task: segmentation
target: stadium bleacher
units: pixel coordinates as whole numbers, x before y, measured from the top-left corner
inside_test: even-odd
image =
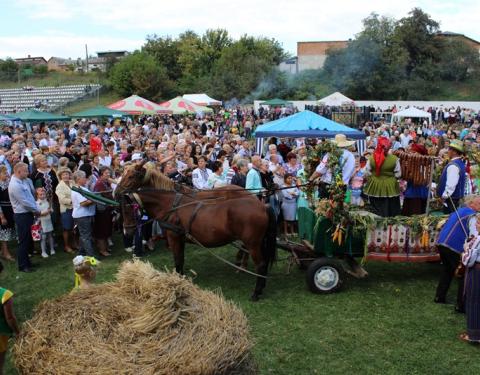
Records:
[[[98,84],[81,84],[77,85],[70,85],[54,87],[39,87],[27,86],[22,88],[6,89],[0,89],[0,113],[13,113],[35,108],[46,111],[54,111],[70,103],[82,98],[95,95],[102,86]]]

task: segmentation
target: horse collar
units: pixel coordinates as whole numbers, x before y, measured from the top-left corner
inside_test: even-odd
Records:
[[[132,192],[132,195],[135,200],[139,205],[142,211],[144,211],[144,206],[142,201],[139,195],[139,194],[134,192],[133,194]]]

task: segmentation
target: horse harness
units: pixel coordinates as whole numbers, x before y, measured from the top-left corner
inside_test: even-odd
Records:
[[[166,216],[162,219],[151,219],[145,223],[140,224],[137,219],[137,225],[144,225],[147,223],[155,221],[163,228],[171,231],[179,235],[184,235],[189,238],[191,237],[190,233],[192,225],[198,213],[205,203],[205,201],[196,201],[180,204],[184,195],[180,192],[176,192],[172,207],[167,211]],[[180,225],[180,219],[177,213],[179,209],[196,204],[196,205],[188,221],[186,229]],[[138,193],[136,192],[132,192],[127,195],[130,195],[130,199],[137,204],[140,211],[139,218],[145,213],[144,205]],[[214,203],[213,201],[218,200],[218,198],[213,198],[208,200],[209,202]],[[177,215],[172,224],[171,221],[173,215]]]

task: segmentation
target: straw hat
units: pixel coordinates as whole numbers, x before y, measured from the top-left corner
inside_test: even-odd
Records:
[[[336,134],[336,135],[333,141],[331,142],[335,143],[338,147],[343,148],[352,146],[355,142],[356,141],[347,141],[347,139],[345,135],[343,134]]]
[[[464,144],[462,141],[455,139],[451,141],[449,145],[449,148],[451,148],[463,154],[464,152]]]

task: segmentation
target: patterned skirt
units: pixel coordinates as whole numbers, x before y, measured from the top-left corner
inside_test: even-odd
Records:
[[[476,341],[480,342],[480,264],[476,263],[474,267],[468,269],[465,282],[465,299],[467,323],[467,333],[471,341]]]
[[[14,228],[10,228],[0,227],[0,241],[10,241],[15,239],[16,237],[16,233]]]

